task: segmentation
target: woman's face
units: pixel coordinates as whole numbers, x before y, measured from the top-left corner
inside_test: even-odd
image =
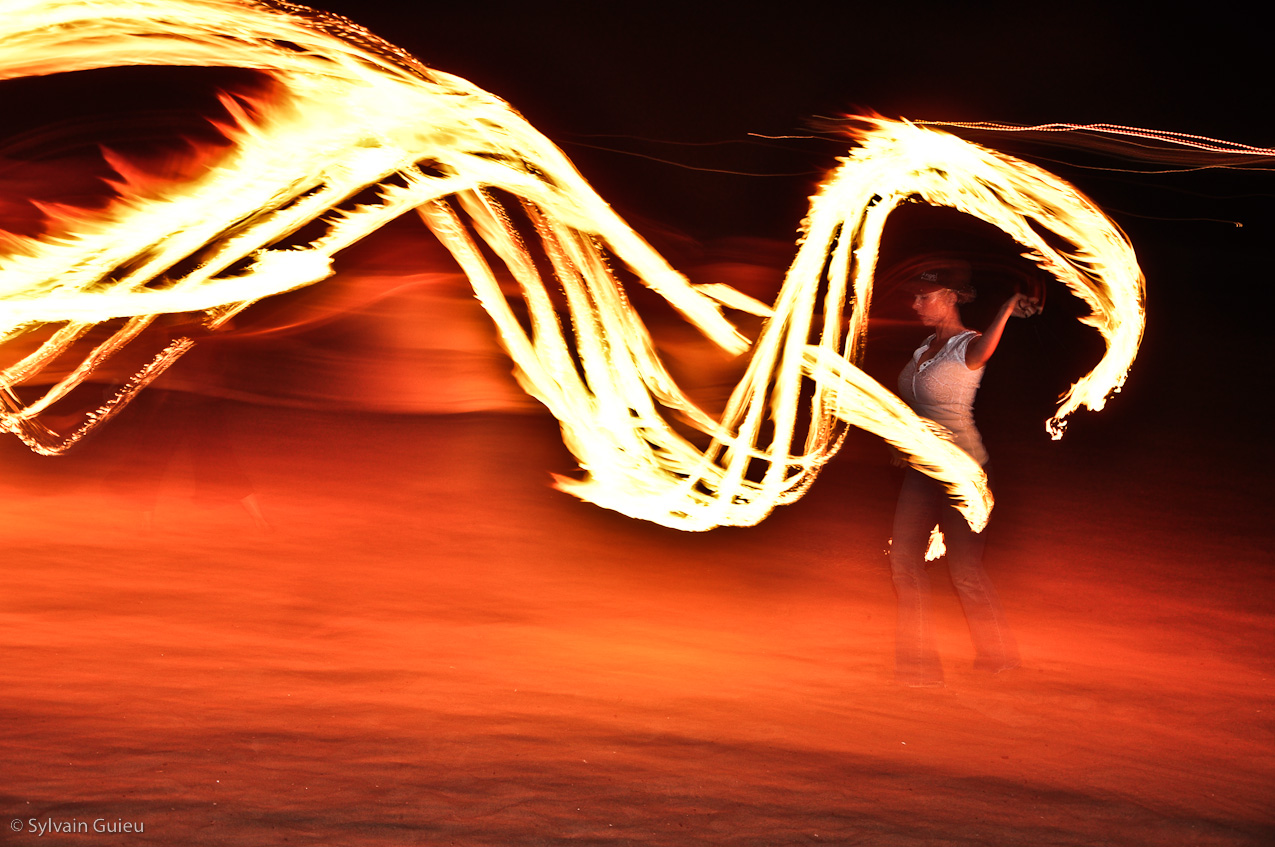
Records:
[[[935,289],[922,293],[914,294],[912,302],[912,308],[924,326],[935,326],[941,323],[955,312],[957,295],[952,289]]]

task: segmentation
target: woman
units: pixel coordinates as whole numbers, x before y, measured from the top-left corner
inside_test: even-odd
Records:
[[[940,483],[914,469],[907,470],[895,513],[890,554],[892,574],[898,600],[896,680],[911,686],[941,686],[944,680],[932,626],[930,588],[925,559],[932,528],[937,524],[943,532],[950,574],[963,608],[976,650],[975,667],[997,673],[1020,665],[1016,643],[1007,626],[996,593],[982,565],[983,537],[971,531]],[[899,394],[917,413],[948,428],[955,443],[984,467],[989,460],[973,418],[973,403],[986,364],[995,351],[1010,316],[1026,317],[1039,311],[1038,301],[1017,293],[1003,303],[988,328],[981,334],[964,326],[957,306],[975,299],[967,262],[955,260],[928,264],[908,285],[915,313],[933,332],[899,376]]]

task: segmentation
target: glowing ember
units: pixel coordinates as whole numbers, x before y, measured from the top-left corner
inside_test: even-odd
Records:
[[[191,313],[211,329],[261,298],[315,283],[329,275],[334,254],[413,209],[457,260],[495,323],[524,388],[554,413],[587,478],[557,480],[561,489],[625,514],[684,529],[753,524],[804,493],[852,424],[874,432],[907,453],[917,467],[948,484],[974,527],[984,525],[991,502],[981,470],[939,430],[858,369],[880,236],[890,211],[911,199],[950,207],[991,222],[1024,246],[1028,256],[1087,302],[1108,350],[1098,365],[1066,394],[1048,428],[1058,436],[1066,416],[1081,404],[1096,409],[1123,383],[1143,328],[1142,282],[1132,249],[1115,225],[1069,185],[1038,168],[931,129],[876,118],[863,120],[858,145],[814,196],[799,250],[775,304],[767,306],[725,286],[692,286],[610,210],[558,149],[497,98],[458,78],[431,69],[343,18],[272,0],[3,0],[0,18],[0,79],[133,64],[245,67],[262,72],[277,85],[278,95],[250,107],[225,97],[236,124],[224,129],[234,146],[199,178],[179,185],[121,186],[119,200],[94,217],[52,210],[48,237],[14,237],[0,263],[0,342],[40,337],[38,347],[0,375],[0,423],[40,453],[59,453],[111,415],[195,342],[177,337],[69,435],[55,434],[37,418],[164,314]],[[722,306],[768,316],[743,378],[719,420],[702,411],[673,382],[624,294],[623,273],[656,291],[721,348],[742,354],[749,344],[722,315]],[[106,321],[112,331],[38,399],[21,401],[16,392]],[[695,447],[668,422],[674,414],[712,438],[706,448]],[[511,277],[526,305],[526,329],[499,283]],[[305,225],[321,219],[327,231],[305,245],[287,240]],[[569,341],[550,291],[564,294],[573,332]],[[351,200],[371,187],[379,199],[360,205]]]

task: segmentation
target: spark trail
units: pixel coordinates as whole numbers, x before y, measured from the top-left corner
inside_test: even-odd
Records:
[[[1132,249],[1118,227],[1073,187],[1037,167],[929,128],[878,118],[862,119],[853,148],[814,196],[797,252],[775,304],[763,304],[726,286],[693,286],[618,217],[555,147],[503,101],[461,79],[433,69],[346,19],[276,0],[0,0],[0,79],[138,64],[242,67],[267,75],[278,93],[250,104],[223,98],[235,121],[223,130],[234,145],[199,178],[176,185],[123,187],[109,208],[92,214],[52,210],[47,236],[13,237],[0,261],[0,343],[27,340],[34,348],[0,372],[0,424],[40,453],[60,453],[102,423],[195,343],[193,336],[175,337],[111,398],[63,435],[46,426],[39,417],[164,315],[191,315],[211,330],[262,298],[319,282],[331,273],[332,256],[401,215],[415,212],[458,262],[497,328],[523,387],[555,415],[585,477],[557,480],[561,490],[635,517],[687,530],[758,523],[777,505],[799,499],[852,425],[871,431],[907,453],[916,467],[947,484],[973,527],[984,526],[992,502],[982,471],[937,428],[859,370],[879,240],[888,215],[905,201],[949,206],[999,226],[1025,248],[1025,254],[1082,298],[1107,348],[1101,362],[1066,393],[1048,427],[1059,436],[1066,416],[1082,405],[1097,410],[1121,384],[1135,355],[1143,328],[1143,282]],[[717,346],[749,357],[747,370],[719,419],[704,412],[674,384],[624,291],[634,281],[658,293]],[[722,309],[742,310],[768,318],[752,346],[726,318]],[[693,445],[669,421],[676,416],[710,437],[707,448]],[[316,220],[325,232],[304,244],[288,239]],[[48,377],[86,339],[92,342],[76,363]],[[559,316],[564,301],[571,333]]]

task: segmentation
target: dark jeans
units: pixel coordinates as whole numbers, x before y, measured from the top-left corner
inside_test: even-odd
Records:
[[[939,482],[911,468],[905,476],[896,509],[890,553],[892,575],[898,601],[896,648],[896,680],[908,685],[938,685],[944,680],[934,633],[930,584],[924,557],[932,529],[937,523],[943,532],[950,575],[964,611],[976,651],[975,667],[993,672],[1017,667],[1020,662],[1016,643],[1006,623],[996,592],[982,565],[984,537],[971,531]]]

